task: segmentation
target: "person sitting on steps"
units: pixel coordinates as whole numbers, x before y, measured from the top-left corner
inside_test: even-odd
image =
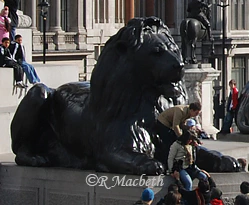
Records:
[[[0,45],[0,51],[1,49],[0,56],[0,66],[3,67],[10,67],[14,69],[14,74],[15,86],[20,88],[24,88],[29,87],[23,83],[23,70],[21,66],[13,59],[12,60],[12,56],[9,50],[10,40],[10,39],[6,37],[2,39],[2,45]]]
[[[195,178],[202,179],[207,179],[207,177],[205,173],[199,169],[195,163],[196,155],[196,147],[198,143],[196,142],[197,138],[195,132],[191,130],[184,130],[182,135],[171,145],[168,157],[168,168],[170,173],[172,173],[176,170],[180,173],[180,177],[184,187],[187,190],[192,190],[192,182]]]
[[[34,66],[26,62],[25,57],[25,49],[23,45],[22,44],[22,36],[18,34],[18,35],[15,36],[15,42],[13,42],[11,43],[9,48],[12,55],[13,55],[13,59],[15,59],[19,65],[21,65],[22,68],[26,75],[29,82],[29,83],[33,84],[41,82],[35,70]]]

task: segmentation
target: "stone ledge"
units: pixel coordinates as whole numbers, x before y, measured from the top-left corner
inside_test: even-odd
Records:
[[[112,174],[108,173],[98,173],[90,170],[86,171],[70,169],[56,168],[45,168],[23,167],[14,165],[14,163],[2,162],[0,169],[1,186],[0,189],[0,201],[1,205],[14,204],[18,200],[19,204],[32,205],[47,205],[52,203],[55,204],[60,204],[75,205],[79,204],[92,205],[103,205],[116,204],[123,205],[132,204],[139,199],[142,191],[146,186],[126,186],[118,185],[108,189],[104,186],[110,187],[115,183],[112,181],[113,177],[119,176],[121,178],[125,176],[127,180],[139,180],[141,176]],[[239,185],[243,180],[248,180],[249,176],[248,173],[211,173],[216,182],[218,187],[223,191],[223,195],[226,199],[226,201],[232,201],[235,196],[239,193]],[[144,180],[162,177],[164,185],[162,186],[149,186],[155,191],[155,199],[153,204],[155,204],[166,194],[168,185],[174,182],[172,176],[144,176]],[[102,177],[108,177],[107,181],[101,185],[95,186],[90,186],[86,184],[86,179],[89,174],[93,174],[99,178]],[[29,199],[24,204],[23,200]],[[195,186],[197,181],[195,179]]]
[[[17,204],[34,205],[62,204],[73,205],[83,204],[88,205],[103,205],[116,204],[123,205],[132,204],[139,199],[142,191],[147,186],[143,184],[140,186],[126,186],[118,185],[110,188],[114,183],[112,179],[117,176],[121,178],[125,176],[126,180],[139,180],[141,176],[113,174],[109,173],[100,173],[90,170],[81,170],[65,168],[41,168],[16,166],[14,162],[14,154],[6,154],[4,155],[0,155],[0,177],[1,181],[0,192],[0,205],[15,204],[16,201],[21,202]],[[217,185],[217,187],[221,189],[226,202],[225,204],[229,204],[239,192],[239,186],[241,182],[249,179],[249,173],[242,172],[240,173],[211,173]],[[174,182],[173,178],[170,176],[144,176],[143,179],[150,179],[163,180],[163,184],[158,184],[155,186],[149,186],[155,191],[155,199],[153,205],[154,205],[166,194],[168,185]],[[101,186],[90,186],[86,184],[86,179],[89,174],[93,174],[99,178],[102,177],[107,177],[106,183]],[[194,187],[197,183],[197,180],[194,180]],[[105,188],[105,184],[109,187],[110,189]],[[29,199],[25,203],[25,199]]]
[[[249,144],[249,134],[242,134],[239,132],[232,132],[234,133],[226,134],[218,134],[217,137],[218,140],[227,141],[243,142],[248,142]]]

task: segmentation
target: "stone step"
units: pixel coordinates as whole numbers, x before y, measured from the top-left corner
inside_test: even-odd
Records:
[[[247,172],[239,172],[237,173],[210,173],[216,183],[217,187],[223,192],[223,196],[226,197],[234,197],[240,193],[240,186],[241,182],[245,181],[249,181],[249,173]],[[195,180],[195,183],[197,183],[197,180]]]
[[[245,142],[249,143],[249,134],[242,134],[239,132],[232,132],[234,133],[226,134],[219,134],[217,135],[217,139],[221,141],[230,141],[241,142]]]
[[[242,158],[248,159],[249,149],[249,143],[240,141],[237,137],[238,141],[225,141],[220,139],[216,140],[202,140],[203,144],[203,146],[211,150],[215,150],[219,151],[224,155],[228,155],[234,157],[235,159]],[[238,135],[239,138],[242,135]]]
[[[8,154],[0,155],[0,177],[1,181],[0,192],[0,199],[1,205],[13,204],[17,204],[34,205],[47,205],[52,203],[55,204],[62,204],[73,205],[77,204],[96,205],[118,204],[121,205],[132,204],[140,198],[141,193],[146,186],[145,182],[140,185],[135,185],[129,186],[133,181],[143,179],[147,181],[152,180],[161,182],[150,186],[155,191],[155,199],[153,205],[155,205],[167,192],[168,185],[174,182],[173,178],[170,176],[143,176],[125,175],[106,173],[100,173],[89,170],[83,170],[49,167],[43,168],[16,166],[14,162],[14,154]],[[220,188],[223,193],[223,197],[227,201],[231,202],[236,195],[239,194],[239,186],[242,181],[249,181],[249,173],[243,172],[239,173],[211,173],[211,175],[214,179],[218,188]],[[98,183],[94,186],[90,186],[85,182],[89,176],[96,177],[95,179],[103,179],[102,184]],[[125,177],[125,184],[117,184],[112,180],[118,177],[121,178]],[[196,186],[198,180],[194,180],[194,185]],[[92,182],[94,182],[94,178],[92,178]]]

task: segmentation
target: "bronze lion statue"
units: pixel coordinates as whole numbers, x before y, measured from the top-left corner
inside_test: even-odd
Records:
[[[182,57],[178,47],[172,37],[167,26],[163,24],[161,20],[155,17],[131,19],[126,26],[119,30],[117,34],[111,37],[107,42],[94,68],[90,82],[78,82],[65,84],[56,89],[49,88],[43,84],[34,85],[20,103],[13,118],[11,126],[12,150],[16,156],[15,160],[18,165],[29,166],[52,166],[84,169],[124,174],[134,174],[139,175],[143,174],[152,175],[160,174],[165,172],[166,154],[169,150],[165,150],[164,145],[156,131],[156,120],[159,113],[171,106],[178,104],[186,104],[188,100],[184,83],[183,74],[184,74]],[[213,158],[203,153],[206,158]]]
[[[148,18],[137,18],[130,20],[127,26],[119,30],[117,34],[111,37],[107,42],[94,68],[90,82],[78,82],[65,84],[56,89],[52,89],[43,84],[34,85],[20,103],[15,114],[11,124],[12,149],[16,156],[15,160],[18,165],[31,166],[51,166],[68,167],[84,169],[93,169],[97,171],[130,174],[159,174],[164,172],[164,167],[153,155],[156,149],[153,141],[158,139],[154,129],[158,113],[174,104],[185,103],[187,98],[183,80],[183,63],[179,49],[172,37],[167,26],[163,24],[161,20],[155,17]]]

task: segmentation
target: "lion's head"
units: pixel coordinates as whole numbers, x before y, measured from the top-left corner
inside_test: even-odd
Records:
[[[91,101],[92,105],[96,104],[96,110],[99,102],[102,102],[103,107],[105,107],[105,112],[109,110],[113,112],[115,107],[117,112],[123,108],[117,108],[117,105],[129,104],[133,106],[135,105],[131,103],[135,95],[138,99],[141,92],[144,93],[149,90],[157,99],[161,94],[166,98],[178,97],[183,90],[178,88],[177,83],[183,78],[183,64],[181,55],[178,47],[174,41],[167,26],[163,24],[161,20],[155,17],[151,17],[147,18],[135,18],[129,21],[127,26],[123,28],[115,35],[108,40],[103,50],[93,71],[91,81]]]

